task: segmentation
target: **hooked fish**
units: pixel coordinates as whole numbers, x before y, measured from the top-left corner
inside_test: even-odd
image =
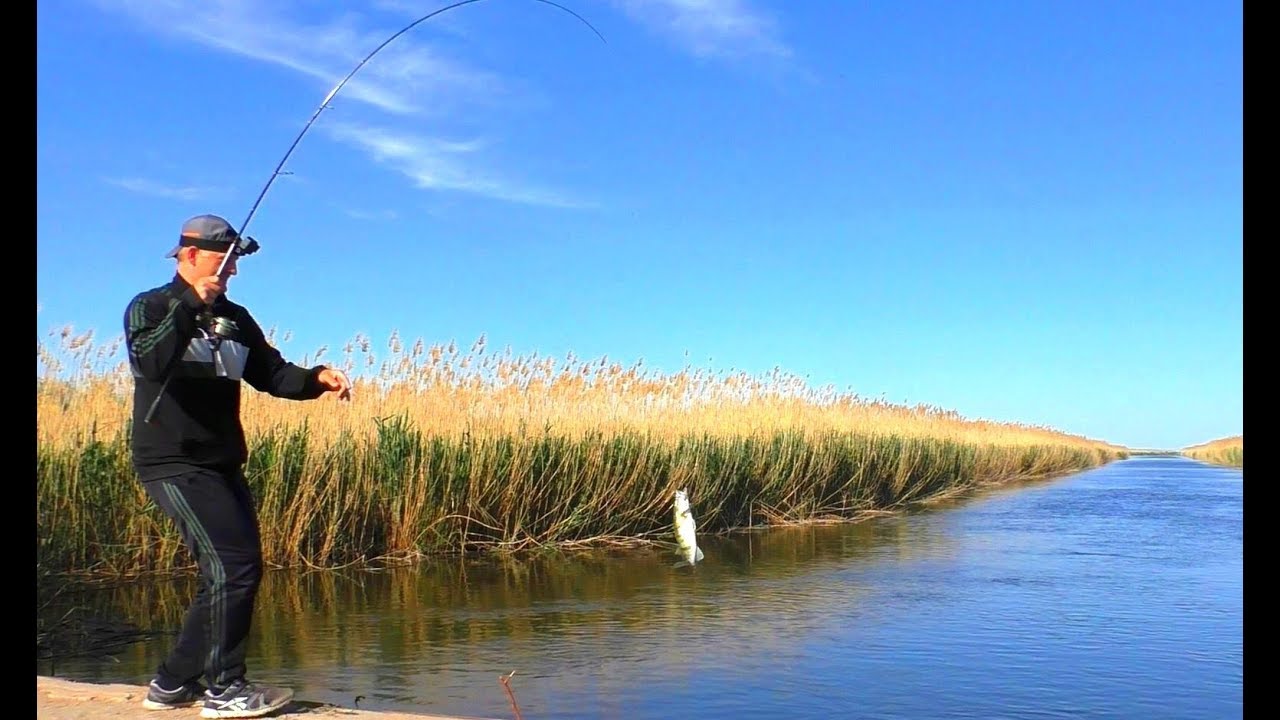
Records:
[[[672,567],[690,566],[704,559],[703,552],[697,547],[696,538],[696,524],[692,514],[686,490],[682,489],[675,491],[674,502],[674,530],[679,553],[681,560]]]

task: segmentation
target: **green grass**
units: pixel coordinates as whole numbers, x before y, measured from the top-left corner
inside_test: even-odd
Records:
[[[550,433],[452,438],[425,434],[404,417],[383,420],[369,440],[347,435],[323,446],[311,441],[307,426],[282,427],[253,436],[246,476],[259,503],[265,561],[273,566],[321,566],[480,549],[500,550],[651,539],[669,532],[671,492],[688,487],[701,533],[744,527],[853,518],[868,511],[887,511],[982,484],[1082,470],[1113,458],[1095,449],[1067,446],[1004,447],[915,438],[792,430],[736,436],[702,433],[660,438],[641,432],[596,433],[572,438]],[[173,570],[189,564],[175,531],[144,494],[129,464],[127,436],[37,449],[38,566],[46,571],[122,575]]]
[[[1124,448],[1042,427],[966,419],[931,405],[899,406],[807,385],[777,369],[762,377],[687,369],[668,375],[616,363],[486,354],[482,337],[468,354],[418,341],[408,352],[393,333],[390,356],[378,365],[366,337],[348,344],[341,366],[357,375],[355,399],[347,404],[328,398],[299,404],[246,390],[242,414],[250,450],[245,472],[259,506],[265,561],[270,567],[333,566],[480,550],[499,552],[669,541],[672,492],[688,489],[700,532],[793,523],[847,521],[963,491],[978,485],[1079,471],[1128,455]],[[192,565],[171,522],[150,503],[129,462],[131,380],[123,364],[109,365],[119,343],[95,350],[89,334],[74,335],[65,327],[60,350],[38,344],[38,360],[46,369],[37,387],[37,574],[123,577],[188,569]]]

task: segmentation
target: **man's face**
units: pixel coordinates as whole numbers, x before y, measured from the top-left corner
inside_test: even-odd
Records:
[[[193,254],[190,261],[197,277],[204,277],[216,275],[226,253],[206,250],[191,247]],[[228,277],[237,275],[237,256],[233,255],[227,262],[225,270]]]

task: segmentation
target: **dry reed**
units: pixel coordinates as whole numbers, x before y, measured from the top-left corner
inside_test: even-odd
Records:
[[[1243,467],[1243,435],[1238,435],[1214,440],[1182,449],[1180,453],[1185,456],[1211,463],[1237,467]]]
[[[667,533],[671,490],[688,487],[702,532],[769,524],[845,520],[878,511],[891,511],[981,484],[1058,474],[1092,467],[1126,455],[1125,448],[1037,426],[970,420],[938,407],[894,405],[825,387],[816,389],[778,368],[760,377],[692,368],[669,374],[615,362],[487,352],[483,335],[465,354],[454,344],[426,346],[420,339],[407,350],[394,331],[381,358],[366,335],[358,335],[330,362],[325,349],[296,359],[300,364],[331,362],[356,376],[355,399],[348,405],[328,397],[307,404],[280,400],[246,389],[242,414],[251,450],[246,472],[260,505],[265,559],[270,566],[329,566],[483,548],[504,550],[651,540]],[[179,536],[143,493],[129,462],[131,381],[117,341],[100,348],[68,326],[38,345],[37,516],[39,572],[119,577],[189,567]]]

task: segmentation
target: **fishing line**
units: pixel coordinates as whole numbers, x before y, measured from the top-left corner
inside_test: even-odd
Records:
[[[334,86],[304,126],[279,162],[258,196],[241,226],[238,234],[243,237],[244,231],[256,212],[263,198],[274,181],[281,173],[282,168],[301,140],[322,112],[326,109],[333,98],[347,83],[371,58],[397,38],[419,24],[437,15],[455,8],[482,0],[461,0],[420,17],[382,42],[354,67],[338,84]],[[572,10],[551,0],[533,0],[559,9],[572,15],[593,31],[603,42],[607,42],[597,29],[581,16]],[[227,262],[234,253],[228,252],[219,267],[218,276],[222,276]]]
[[[254,216],[266,194],[276,178],[282,174],[282,169],[304,136],[336,95],[358,71],[362,69],[375,55],[397,38],[421,23],[444,12],[482,0],[460,0],[427,14],[413,21],[389,37],[365,56],[346,76],[331,89],[303,127],[278,163],[268,180],[261,190],[233,240],[234,245],[225,254],[218,268],[217,276],[225,281],[226,267],[231,258],[240,254],[248,254],[257,249],[256,241],[244,235],[245,230]],[[533,0],[559,9],[573,16],[593,31],[603,42],[607,42],[602,34],[588,21],[572,10],[552,0]],[[171,365],[163,383],[144,420],[148,424],[152,422],[160,400],[164,393],[173,374]],[[212,327],[213,334],[210,340],[220,340],[224,333],[229,334],[234,328],[216,325]],[[215,343],[212,349],[216,361],[218,350]]]

